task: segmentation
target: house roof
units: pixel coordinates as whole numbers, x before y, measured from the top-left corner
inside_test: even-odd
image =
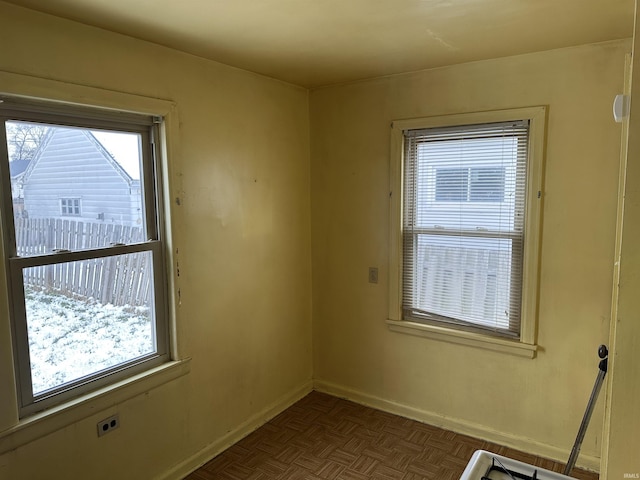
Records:
[[[15,160],[10,162],[9,161],[10,175],[11,178],[15,178],[23,174],[29,165],[30,161],[28,160]]]
[[[72,131],[75,135],[74,141],[88,141],[95,149],[96,158],[102,159],[109,163],[117,174],[121,176],[124,181],[130,185],[137,184],[139,180],[133,179],[100,142],[90,131],[82,129],[61,127],[53,127],[47,133],[32,161],[29,161],[24,171],[24,183],[28,182],[29,177],[36,167],[41,158],[55,145],[52,141],[57,135],[67,134]]]
[[[8,2],[152,42],[307,87],[313,87],[454,64],[632,37],[634,18],[634,0],[263,0],[258,1],[238,0],[155,0],[151,2],[143,0],[7,0]]]

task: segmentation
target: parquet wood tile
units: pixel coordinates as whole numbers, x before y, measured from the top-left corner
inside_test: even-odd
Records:
[[[480,449],[486,450],[557,472],[562,472],[564,465],[509,448],[407,419],[318,392],[312,392],[301,400],[188,476],[184,480],[454,480],[458,480],[474,451]],[[598,474],[574,469],[572,475],[581,480],[598,480]]]

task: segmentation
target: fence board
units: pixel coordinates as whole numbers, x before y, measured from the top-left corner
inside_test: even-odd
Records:
[[[65,294],[92,298],[103,304],[110,303],[119,306],[128,305],[139,306],[148,305],[152,266],[147,253],[142,252],[131,254],[92,259],[82,261],[28,268],[23,271],[25,285],[49,288],[54,288]],[[17,252],[18,256],[29,256],[50,253],[55,249],[79,250],[104,246],[114,243],[130,243],[140,241],[143,232],[140,228],[120,225],[80,221],[42,218],[15,218]]]

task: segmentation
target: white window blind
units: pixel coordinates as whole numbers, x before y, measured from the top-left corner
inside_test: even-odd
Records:
[[[464,328],[488,330],[501,335],[520,337],[524,228],[529,120],[414,130],[405,130],[403,236],[403,318],[412,320],[452,324]]]

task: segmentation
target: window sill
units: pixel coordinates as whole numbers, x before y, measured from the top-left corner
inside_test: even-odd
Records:
[[[386,320],[388,327],[391,331],[417,336],[429,338],[435,340],[481,348],[501,353],[528,358],[534,358],[537,350],[537,345],[524,343],[514,340],[509,340],[471,332],[455,330],[443,327],[406,321]]]
[[[13,450],[21,446],[97,413],[187,374],[190,370],[190,359],[169,362],[145,372],[126,379],[47,410],[22,419],[15,425],[6,430],[0,432],[0,454]]]

